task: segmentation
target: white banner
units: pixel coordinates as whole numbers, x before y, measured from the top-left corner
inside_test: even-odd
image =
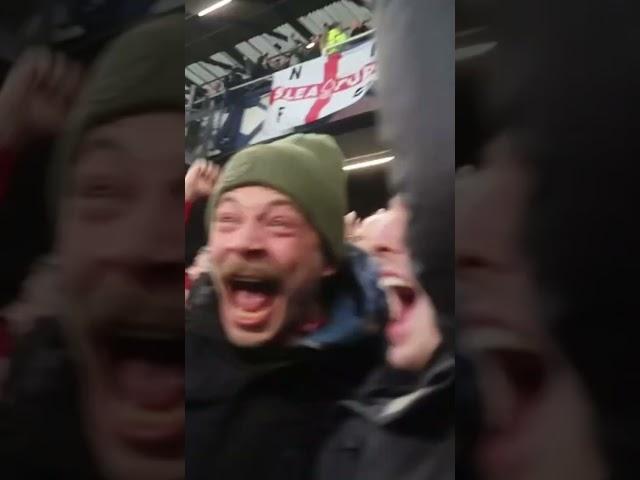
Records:
[[[313,122],[350,106],[362,98],[369,90],[377,77],[376,46],[374,39],[349,50],[318,58],[289,68],[274,74],[267,121],[265,127],[272,133],[285,132],[290,129]]]

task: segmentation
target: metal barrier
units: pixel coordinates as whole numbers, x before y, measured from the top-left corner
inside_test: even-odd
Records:
[[[209,99],[221,96],[228,92],[240,90],[273,78],[273,73],[259,78],[251,80],[212,95],[208,95],[204,98],[198,100],[194,102],[191,102],[191,106],[197,105]],[[372,29],[368,31],[350,38],[344,41],[331,46],[328,48],[335,49],[344,50],[344,47],[368,38],[374,36],[376,30]],[[322,55],[327,56],[327,47],[324,47],[322,51]],[[275,56],[280,56],[285,54],[279,54]]]

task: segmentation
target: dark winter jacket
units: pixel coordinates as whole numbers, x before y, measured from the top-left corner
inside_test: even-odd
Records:
[[[326,298],[330,321],[326,326],[289,347],[276,348],[240,349],[232,347],[222,333],[217,316],[216,299],[212,289],[205,296],[194,290],[187,321],[186,348],[186,472],[188,480],[213,479],[236,480],[302,480],[311,478],[312,467],[321,444],[334,429],[332,412],[339,400],[351,397],[374,367],[381,364],[383,348],[380,332],[386,316],[386,306],[383,293],[378,289],[376,272],[369,258],[359,250],[351,248],[341,272],[327,285]]]
[[[315,480],[454,480],[455,468],[454,361],[452,355],[444,351],[440,351],[426,370],[419,375],[400,372],[385,368],[373,374],[354,400],[342,402],[337,413],[341,421],[341,426],[326,444],[317,464]]]
[[[71,350],[59,322],[53,318],[41,318],[32,331],[20,339],[12,356],[10,374],[3,397],[0,401],[0,470],[2,480],[68,480],[73,479],[104,480],[99,472],[86,435],[86,426],[83,421],[80,392],[76,372],[76,366],[70,354]]]

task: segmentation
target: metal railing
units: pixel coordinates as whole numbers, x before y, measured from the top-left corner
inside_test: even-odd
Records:
[[[273,78],[273,73],[266,75],[243,83],[213,94],[204,96],[206,97],[190,102],[190,106],[198,105],[209,99],[218,97],[228,92],[240,90]],[[347,39],[344,41],[322,49],[322,54],[326,56],[328,48],[340,50],[349,45],[367,38],[373,37],[375,33],[375,29],[371,29],[371,30]],[[294,49],[286,53],[281,53],[273,57],[274,58],[285,55],[288,53],[292,53],[297,49]],[[214,82],[208,82],[207,84],[203,84],[203,86],[209,84]],[[218,81],[222,79],[217,79]]]

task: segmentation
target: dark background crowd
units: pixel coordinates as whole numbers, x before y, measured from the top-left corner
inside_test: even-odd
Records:
[[[291,39],[295,44],[294,48],[284,51],[281,45],[277,43],[274,44],[275,49],[279,51],[276,55],[263,54],[254,61],[245,56],[243,68],[229,68],[230,72],[221,80],[217,80],[205,87],[211,92],[215,94],[251,81],[267,77],[276,72],[313,59],[319,57],[324,49],[331,49],[332,43],[339,43],[371,31],[371,27],[367,23],[359,22],[354,22],[350,29],[345,29],[337,23],[324,24],[325,32],[321,35],[313,35],[307,44],[295,37]]]

